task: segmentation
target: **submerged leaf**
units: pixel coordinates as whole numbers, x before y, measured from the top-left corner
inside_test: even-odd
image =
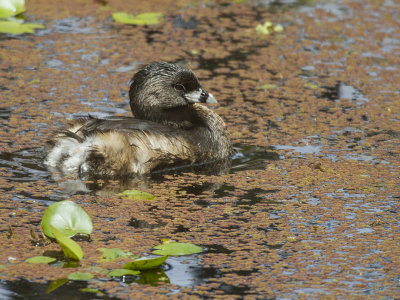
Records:
[[[162,13],[153,12],[140,14],[134,16],[134,15],[129,14],[122,12],[116,12],[112,14],[113,19],[120,23],[138,25],[153,25],[158,24],[162,21],[163,17]]]
[[[46,290],[46,294],[48,294],[50,293],[61,286],[65,284],[69,280],[66,278],[60,278],[62,279],[53,280],[50,284]]]
[[[144,192],[136,190],[126,190],[121,193],[119,193],[119,195],[125,198],[141,200],[151,200],[155,198],[155,196],[149,193]]]
[[[34,256],[36,257],[32,257],[25,260],[25,262],[34,263],[50,263],[56,261],[56,258],[54,258],[46,256]]]
[[[90,288],[83,288],[79,289],[79,291],[84,292],[93,293],[99,295],[104,295],[104,293],[98,290]]]
[[[131,252],[126,252],[123,250],[119,248],[99,248],[96,250],[98,250],[104,253],[102,254],[101,258],[101,261],[112,261],[119,258],[124,258],[129,257],[136,258],[138,257],[134,256]]]
[[[71,273],[66,277],[70,280],[82,281],[86,281],[92,279],[94,277],[93,274],[89,273],[79,272],[74,272],[72,273]]]
[[[196,245],[189,243],[184,243],[172,242],[174,243],[169,243],[158,245],[153,248],[157,250],[152,251],[153,254],[162,255],[170,255],[175,256],[188,255],[202,252],[202,248]]]
[[[30,33],[34,33],[34,29],[44,28],[44,26],[40,24],[32,23],[21,23],[17,21],[0,21],[0,33],[19,34]]]
[[[49,226],[51,225],[60,231],[64,235],[68,237],[73,236],[78,233],[85,234],[90,234],[92,231],[92,222],[90,218],[84,210],[78,205],[71,201],[65,200],[53,204],[48,207],[43,216],[41,223],[44,233],[48,236],[54,238]]]
[[[146,270],[156,268],[162,265],[168,257],[169,256],[161,256],[163,257],[149,258],[141,258],[133,261],[124,265],[123,267],[124,269],[137,270]]]
[[[81,248],[76,242],[62,234],[61,232],[51,225],[49,225],[50,228],[56,240],[60,245],[66,257],[75,260],[79,260],[83,258],[83,252]]]
[[[25,0],[0,0],[0,18],[6,18],[17,15],[25,11]]]
[[[114,269],[108,273],[109,276],[113,276],[117,277],[129,275],[136,275],[140,274],[140,271],[136,270],[126,269]]]

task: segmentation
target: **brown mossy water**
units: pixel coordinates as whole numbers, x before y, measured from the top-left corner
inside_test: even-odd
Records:
[[[33,35],[0,37],[0,87],[2,98],[0,105],[0,240],[1,289],[21,295],[28,287],[43,300],[44,284],[76,271],[82,272],[99,265],[97,248],[116,247],[128,250],[137,255],[144,255],[164,237],[205,247],[203,254],[174,259],[159,273],[168,277],[170,283],[146,284],[145,278],[132,278],[125,283],[119,280],[92,280],[83,285],[69,283],[79,298],[83,286],[97,289],[117,299],[171,297],[321,298],[397,298],[399,293],[399,175],[400,101],[399,83],[400,5],[393,1],[296,1],[294,6],[267,5],[267,1],[150,1],[43,1],[27,2],[26,18],[30,21],[43,22],[47,27]],[[133,183],[110,182],[85,185],[65,178],[55,182],[42,164],[44,142],[70,118],[89,114],[107,114],[129,115],[128,83],[137,65],[157,60],[187,63],[195,72],[202,83],[220,101],[214,108],[226,121],[234,143],[239,146],[231,171],[218,175],[190,170],[162,174],[153,179],[139,180],[133,185],[157,196],[155,201],[131,201],[115,194]],[[85,255],[78,267],[64,268],[53,265],[31,265],[23,262],[26,258],[60,250],[55,243],[36,247],[31,240],[31,228],[38,235],[42,216],[48,204],[63,199],[70,199],[80,204],[93,219],[94,230],[90,241],[79,241]],[[123,11],[134,14],[156,10],[165,16],[163,24],[145,27],[118,24],[110,18],[112,11]],[[255,27],[266,21],[283,25],[285,31],[268,35],[256,34]],[[116,268],[120,264],[110,261],[101,267]],[[99,279],[104,275],[92,271]]]

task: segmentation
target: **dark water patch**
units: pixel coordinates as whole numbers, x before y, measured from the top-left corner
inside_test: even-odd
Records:
[[[94,20],[92,17],[81,18],[77,17],[71,17],[59,20],[55,19],[51,27],[49,26],[44,29],[37,31],[35,34],[39,36],[43,36],[48,34],[51,32],[66,33],[71,34],[69,33],[88,34],[93,33],[96,29],[86,25]]]
[[[114,299],[107,297],[100,297],[90,293],[80,291],[80,289],[87,287],[87,282],[81,281],[69,281],[47,295],[46,291],[49,286],[50,282],[46,283],[37,283],[22,279],[12,281],[0,280],[0,298],[6,300],[16,299],[43,300],[63,299],[67,300],[76,299],[97,299],[101,298],[110,299]]]
[[[205,58],[201,56],[201,55],[197,57],[198,65],[198,69],[206,70],[212,73],[212,77],[219,75],[223,75],[227,78],[231,78],[240,77],[241,80],[247,79],[252,80],[252,78],[248,77],[239,76],[233,72],[223,72],[215,71],[221,68],[230,68],[233,62],[237,62],[239,68],[246,69],[248,67],[241,62],[246,61],[249,55],[254,55],[258,54],[258,50],[254,49],[246,50],[238,49],[233,51],[228,55],[222,58]],[[186,53],[189,55],[191,53]]]
[[[117,278],[116,276],[113,280],[123,282],[126,284],[141,284],[157,286],[162,283],[168,283],[176,285],[179,287],[188,287],[192,288],[206,282],[221,273],[217,269],[211,268],[203,268],[199,263],[199,258],[196,254],[191,256],[185,256],[169,257],[165,264],[160,268],[149,270],[143,270],[138,276],[125,276]]]
[[[228,249],[225,247],[221,245],[215,244],[211,244],[209,245],[205,245],[206,249],[205,253],[214,253],[225,254],[229,254],[233,253],[233,251]]]
[[[159,30],[149,29],[148,29],[145,31],[146,35],[146,41],[148,44],[152,44],[155,41],[157,41],[157,36],[161,36],[163,33],[163,32]]]
[[[31,148],[13,152],[6,152],[0,153],[0,166],[12,172],[12,176],[7,177],[7,181],[29,182],[34,181],[41,179],[46,179],[50,176],[43,164],[44,150],[43,148]]]
[[[277,150],[285,150],[289,152],[290,153],[298,153],[301,155],[313,154],[314,155],[319,154],[323,147],[322,145],[308,145],[302,146],[282,145],[274,145],[273,147]]]
[[[321,93],[318,97],[322,99],[326,99],[330,100],[335,101],[342,99],[349,99],[359,105],[369,102],[369,99],[364,96],[359,90],[354,87],[350,85],[347,85],[340,81],[333,86],[324,86],[325,91]]]
[[[245,285],[240,285],[236,286],[236,285],[225,284],[221,284],[216,290],[216,291],[221,290],[225,292],[226,296],[231,295],[237,295],[244,296],[249,290],[250,292],[250,287]]]
[[[12,194],[12,199],[18,201],[36,201],[49,203],[53,201],[64,200],[69,194],[65,191],[55,191],[53,194],[49,195],[41,193],[37,193],[33,184],[38,181],[52,183],[51,175],[45,167],[43,163],[44,155],[44,147],[38,147],[36,148],[29,148],[13,152],[4,152],[0,153],[0,169],[2,169],[0,173],[4,176],[5,180],[11,185],[19,183],[29,183],[32,190],[27,189],[23,190],[20,189]],[[12,193],[12,188],[5,186],[1,188],[4,190]]]
[[[199,22],[198,21],[194,16],[192,16],[188,19],[185,19],[181,16],[183,15],[178,15],[174,17],[173,16],[172,23],[175,28],[191,29],[195,29],[197,26]]]
[[[247,146],[239,146],[235,147],[236,152],[232,158],[232,163],[231,174],[239,171],[248,170],[263,169],[269,161],[276,161],[280,159],[279,153],[269,150],[271,149],[264,148],[257,146],[249,145]]]
[[[298,9],[302,7],[313,6],[315,5],[316,1],[314,0],[253,0],[255,6],[257,7],[261,6],[266,8],[270,13],[283,12],[289,10]]]
[[[148,223],[146,220],[140,220],[133,217],[132,217],[128,224],[128,226],[131,226],[135,228],[141,229],[145,228],[146,229],[152,229],[162,227],[166,225],[166,223],[160,222],[153,224]]]
[[[214,191],[214,197],[218,198],[222,198],[231,195],[230,191],[231,192],[235,190],[235,187],[224,183],[218,189]]]
[[[278,189],[265,190],[261,188],[255,188],[250,190],[248,190],[244,195],[243,194],[237,202],[236,200],[236,205],[245,205],[252,206],[262,202],[266,202],[268,201],[265,196],[267,194],[275,193],[281,191]]]
[[[171,233],[174,234],[188,232],[189,232],[191,228],[183,226],[184,225],[178,225],[174,231]]]
[[[0,108],[0,120],[4,120],[7,121],[11,118],[10,117],[12,110],[7,108]]]
[[[278,228],[277,224],[273,223],[272,223],[267,227],[257,227],[257,230],[268,232],[273,231],[282,231]]]

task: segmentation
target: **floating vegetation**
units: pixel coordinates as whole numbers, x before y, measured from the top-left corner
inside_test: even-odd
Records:
[[[282,25],[278,24],[277,25],[273,25],[273,23],[269,21],[267,21],[263,24],[258,24],[256,27],[256,32],[260,34],[268,35],[272,33],[278,33],[283,32],[284,29]]]
[[[193,244],[189,243],[167,242],[169,243],[165,243],[156,246],[153,248],[157,250],[152,251],[153,254],[162,255],[169,255],[174,256],[189,255],[199,253],[203,251],[202,247],[197,246]]]
[[[126,269],[114,269],[108,273],[108,276],[112,276],[117,277],[129,275],[136,275],[140,274],[140,271],[136,270]]]
[[[51,225],[49,225],[50,228],[54,237],[63,250],[65,256],[70,259],[75,260],[79,260],[83,258],[83,252],[80,246],[74,241],[65,235],[57,229]]]
[[[143,257],[133,261],[124,265],[123,269],[138,270],[147,270],[157,268],[161,266],[165,261],[168,257],[169,256],[163,256],[161,257],[149,258]]]
[[[32,257],[25,260],[25,262],[34,263],[51,263],[56,261],[56,258],[45,256],[34,256],[36,257]]]
[[[113,19],[118,22],[126,24],[137,25],[155,25],[161,23],[163,20],[163,15],[162,13],[154,12],[144,13],[136,15],[132,15],[127,13],[121,12],[116,12],[112,14]]]
[[[124,198],[126,198],[138,200],[151,200],[157,197],[149,193],[144,192],[136,190],[126,190],[121,193],[118,194]]]
[[[43,24],[31,23],[24,23],[24,19],[21,14],[25,11],[25,0],[0,0],[0,33],[4,33],[13,34],[17,35],[27,33],[34,33],[34,30],[44,28]],[[19,16],[17,17],[13,16]]]
[[[25,11],[25,0],[1,0],[0,3],[0,18],[7,18],[20,14]]]
[[[69,200],[57,202],[48,207],[43,216],[41,223],[42,228],[45,234],[49,237],[54,238],[53,231],[50,226],[52,226],[57,229],[60,233],[68,237],[72,237],[76,234],[85,234],[89,235],[92,231],[93,226],[91,219],[88,215],[80,206]]]
[[[67,277],[67,279],[71,280],[86,281],[92,279],[94,277],[93,274],[85,272],[72,272],[74,273],[70,273]]]

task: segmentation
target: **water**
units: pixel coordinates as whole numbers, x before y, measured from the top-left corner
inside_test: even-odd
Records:
[[[343,37],[340,40],[318,39],[318,29],[297,44],[304,43],[304,50],[317,56],[344,46],[349,52],[325,63],[329,76],[344,75],[333,85],[326,74],[320,78],[320,62],[306,61],[296,71],[300,80],[294,84],[290,76],[285,76],[285,61],[294,57],[285,56],[285,45],[292,47],[290,39],[282,43],[274,35],[260,39],[251,35],[255,23],[265,21],[266,16],[276,22],[282,21],[292,35],[306,22],[295,15],[282,15],[282,11],[295,8],[308,14],[313,23],[308,26],[323,25],[325,21],[345,20],[338,24],[333,24],[329,37],[335,37],[335,33],[352,27],[351,21],[357,10],[346,4],[329,3],[331,1],[249,1],[256,12],[244,28],[238,20],[233,28],[218,27],[207,17],[171,16],[170,23],[159,29],[146,28],[144,37],[154,50],[162,46],[163,29],[184,30],[181,37],[182,57],[172,59],[188,61],[204,73],[202,78],[214,79],[208,83],[212,88],[215,85],[221,94],[221,109],[231,108],[232,114],[224,112],[231,122],[249,129],[243,131],[243,144],[236,144],[236,151],[231,160],[219,164],[200,164],[194,167],[174,168],[153,174],[152,177],[122,184],[122,188],[156,186],[169,180],[165,179],[169,173],[192,179],[187,172],[205,175],[189,186],[185,184],[171,187],[195,196],[189,210],[200,210],[200,217],[215,209],[214,215],[198,226],[211,226],[214,221],[224,230],[223,235],[204,236],[207,240],[222,239],[226,244],[204,245],[206,254],[226,255],[219,265],[227,265],[229,271],[225,267],[202,267],[203,254],[169,259],[167,265],[161,270],[148,272],[142,276],[106,280],[119,281],[121,287],[129,289],[129,285],[147,284],[156,285],[160,280],[178,286],[170,294],[180,293],[180,287],[196,290],[196,286],[215,283],[215,293],[241,297],[244,295],[265,298],[253,283],[264,276],[277,298],[293,298],[293,293],[278,292],[287,282],[274,283],[275,274],[284,279],[302,275],[318,274],[312,280],[325,276],[328,287],[321,285],[296,288],[297,293],[312,295],[332,296],[331,287],[338,289],[342,282],[345,289],[358,293],[360,285],[369,280],[361,295],[377,296],[376,282],[389,275],[382,271],[390,259],[384,249],[368,244],[371,239],[378,245],[394,237],[391,234],[397,229],[390,222],[398,216],[396,205],[399,197],[389,185],[395,183],[382,175],[381,165],[391,165],[399,151],[384,148],[388,139],[399,140],[397,127],[375,126],[374,122],[382,117],[367,112],[368,105],[388,105],[383,108],[394,113],[384,115],[396,121],[397,108],[390,104],[388,98],[399,94],[398,88],[391,91],[388,85],[376,94],[389,95],[377,101],[363,78],[347,79],[343,71],[358,45],[360,64],[362,59],[372,62],[366,71],[375,80],[379,79],[381,71],[393,72],[396,69],[387,62],[381,66],[377,62],[387,59],[374,48],[363,52],[357,37]],[[33,45],[43,54],[39,64],[20,70],[12,67],[3,69],[7,76],[0,90],[6,94],[13,90],[18,95],[22,86],[29,90],[23,97],[40,88],[48,88],[43,105],[63,124],[65,119],[87,116],[87,110],[101,117],[115,114],[129,115],[127,93],[114,91],[128,88],[127,80],[141,61],[138,54],[133,62],[127,57],[119,64],[100,42],[123,30],[127,37],[141,36],[139,27],[114,25],[109,19],[96,28],[94,17],[73,17],[55,21],[46,29],[39,32],[40,40]],[[99,197],[117,194],[120,190],[107,190],[107,184],[88,184],[78,179],[53,178],[43,165],[44,147],[28,148],[13,152],[0,152],[1,192],[15,201],[37,201],[46,204],[73,197],[74,193],[96,195]],[[70,282],[46,296],[45,291],[50,283],[34,283],[23,279],[0,282],[0,299],[90,299],[98,296],[78,291],[87,285],[81,282]],[[335,183],[340,173],[321,184],[303,180],[302,176],[292,177],[286,174],[309,169],[308,160],[327,159],[332,162],[350,161],[356,175],[366,180],[366,184],[351,185],[347,181],[338,185],[349,185],[347,189],[336,188]],[[23,127],[24,133],[35,132],[35,138],[40,139],[43,132],[51,130],[49,125],[41,122],[45,116],[25,113],[17,106],[0,108],[0,123],[11,124],[6,130]],[[297,95],[302,92],[302,80],[327,78],[331,85],[318,89],[309,106],[325,101],[318,111],[308,114],[313,109],[298,105]],[[208,41],[212,46],[230,41],[234,47],[222,54],[217,52],[204,53],[190,43],[207,26],[215,31]],[[135,230],[143,229],[156,232],[166,226],[173,217],[167,206],[151,208],[166,214],[152,224],[135,215],[127,225]],[[44,82],[25,85],[35,78],[42,66],[68,80],[73,72],[73,81],[79,81],[76,87],[70,81],[63,86]],[[381,28],[386,35],[378,45],[385,54],[397,48],[399,39],[395,35],[396,30]],[[263,147],[253,145],[246,140],[246,134],[274,133],[274,146]],[[342,274],[322,274],[324,267],[334,267],[335,255],[343,256],[347,266],[353,262],[355,274],[341,265]],[[376,261],[366,261],[362,268],[352,259],[368,246],[370,253],[381,255]],[[299,141],[295,135],[311,130],[302,127],[302,120],[315,119],[315,135]],[[190,235],[191,227],[186,224],[184,214],[170,233],[180,236]],[[278,89],[261,93],[254,87],[274,80],[279,82]],[[92,76],[90,72],[100,67],[101,72],[110,72],[118,82],[103,83],[108,77]],[[56,98],[71,94],[75,101],[74,107],[68,102],[56,106]],[[14,113],[24,116],[17,120],[36,118],[28,124],[12,124]],[[267,271],[258,274],[256,268],[271,270],[277,264],[286,263],[280,272],[276,267],[273,278]],[[92,41],[84,45],[73,37],[81,34],[91,35]],[[324,166],[315,169],[309,177],[325,177]],[[217,17],[234,20],[241,16],[241,11],[232,17],[221,10]],[[233,180],[221,183],[217,179],[225,175],[242,179],[241,183]],[[238,274],[242,284],[227,283],[224,280]],[[268,237],[261,250],[253,251],[260,244],[248,242]],[[237,257],[251,266],[229,266]],[[370,30],[382,25],[371,21],[359,24],[361,29],[371,23]],[[299,234],[299,240],[291,242],[286,239],[288,233]],[[39,184],[51,191],[49,195],[33,189]],[[282,48],[282,57],[276,56],[273,50],[279,42]],[[5,146],[20,146],[17,139],[9,138]],[[297,127],[290,129],[285,118],[293,117]],[[359,166],[373,170],[369,174],[357,174]],[[248,61],[257,56],[257,63],[265,67],[251,66]],[[310,258],[305,268],[308,271],[301,275],[301,263]],[[131,48],[113,48],[115,56]],[[346,119],[344,126],[327,115]],[[263,249],[267,249],[265,259],[256,261]],[[242,39],[252,40],[245,47],[238,47]],[[115,94],[126,100],[119,103],[113,101]],[[264,103],[273,104],[269,108],[280,108],[268,112]],[[31,37],[22,37],[21,42],[31,42]],[[236,33],[226,39],[226,31]],[[376,234],[382,234],[386,239],[376,239]],[[257,123],[256,117],[269,120]],[[360,261],[370,256],[361,254]],[[275,255],[278,261],[267,260]],[[29,79],[22,73],[31,72]],[[271,169],[277,172],[257,172]],[[370,188],[373,192],[364,192],[364,188]],[[382,191],[389,188],[388,197]],[[108,222],[115,221],[114,216],[107,219]],[[64,38],[67,46],[58,41]],[[346,211],[341,215],[338,212],[341,208]],[[383,227],[376,216],[383,219]],[[325,132],[319,132],[321,123]],[[348,274],[345,281],[340,276]],[[300,51],[295,53],[304,59]],[[299,265],[299,271],[291,266]],[[280,61],[271,58],[286,58]]]

